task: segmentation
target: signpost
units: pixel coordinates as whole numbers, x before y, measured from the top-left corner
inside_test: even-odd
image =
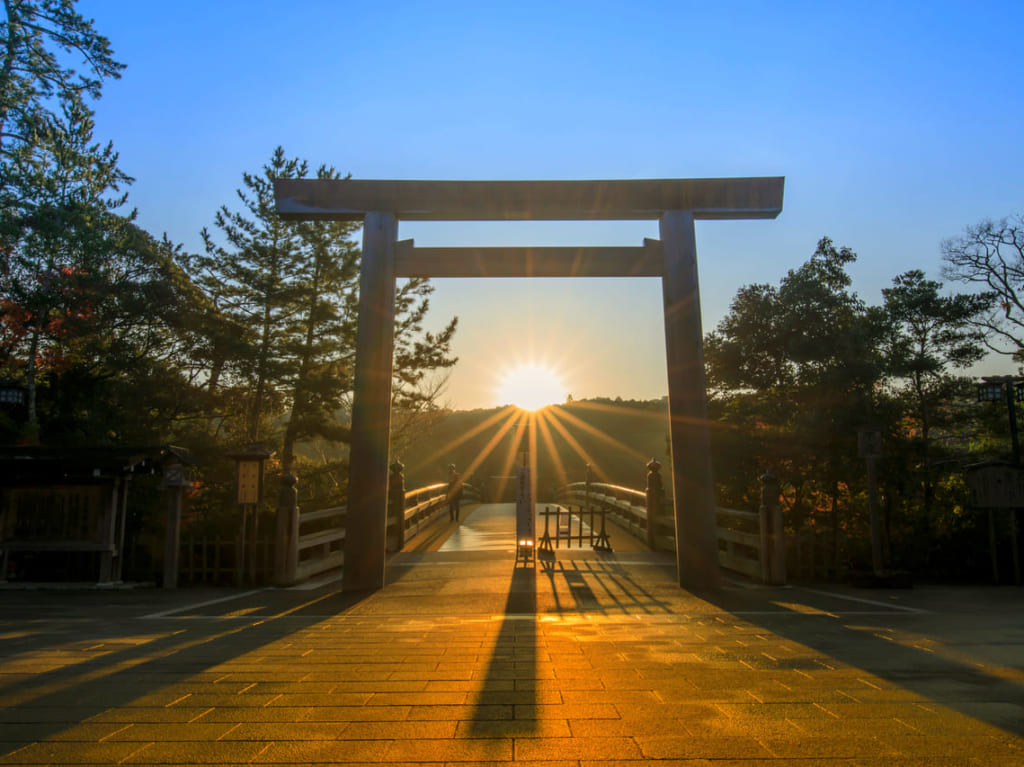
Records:
[[[229,456],[236,461],[237,504],[241,507],[240,529],[236,557],[236,581],[240,586],[245,578],[245,565],[247,557],[247,522],[250,515],[253,519],[250,532],[251,540],[248,547],[249,579],[251,583],[255,583],[257,578],[257,545],[260,505],[262,501],[264,464],[274,453],[257,444],[251,444],[244,450]]]
[[[998,556],[998,540],[995,512],[1002,509],[1007,511],[1013,568],[1016,585],[1020,585],[1022,581],[1016,519],[1016,510],[1024,506],[1024,470],[1018,465],[995,461],[966,466],[971,506],[977,509],[987,509],[990,553],[993,582],[998,583],[1000,579]]]

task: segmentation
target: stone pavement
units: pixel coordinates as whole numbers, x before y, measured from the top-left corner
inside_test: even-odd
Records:
[[[389,585],[373,595],[343,594],[336,580],[290,589],[224,590],[0,591],[0,764],[209,764],[604,765],[654,764],[955,765],[1024,764],[1024,615],[1021,590],[1013,587],[866,591],[843,587],[763,588],[732,584],[716,594],[696,595],[676,586],[673,559],[645,551],[620,551],[604,555],[575,549],[535,568],[514,568],[513,554],[501,550],[404,552],[389,560]]]

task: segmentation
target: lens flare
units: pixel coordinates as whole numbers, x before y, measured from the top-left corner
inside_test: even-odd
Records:
[[[523,410],[536,411],[549,405],[559,403],[565,400],[566,393],[564,385],[556,373],[549,368],[536,364],[527,364],[507,371],[503,376],[498,388],[498,397],[500,404],[511,404]]]

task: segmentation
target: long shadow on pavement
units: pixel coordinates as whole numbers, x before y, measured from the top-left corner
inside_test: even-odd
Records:
[[[470,732],[476,735],[508,735],[533,733],[538,730],[537,689],[537,655],[538,651],[536,569],[529,567],[516,567],[513,572],[501,624],[470,725]],[[494,706],[510,706],[512,715],[503,717],[503,721],[495,720]]]
[[[73,634],[52,632],[48,640],[22,653],[2,654],[6,672],[16,679],[0,687],[0,753],[7,755],[34,741],[49,739],[113,708],[139,706],[157,710],[162,722],[186,721],[197,713],[185,703],[173,711],[178,693],[170,689],[211,669],[323,621],[323,614],[302,616],[303,604],[276,615],[268,602],[283,600],[282,593],[269,590],[253,595],[239,595],[238,604],[249,603],[244,616],[175,621],[171,624],[143,615],[115,615],[106,621],[77,619],[72,625]],[[116,639],[120,649],[46,670],[32,670],[33,663],[45,662],[45,653],[57,651],[72,658],[88,649],[73,646],[84,641],[102,643]],[[354,606],[368,594],[330,595],[335,610]],[[304,604],[322,601],[323,595],[309,597]],[[19,676],[15,669],[24,668],[27,673]],[[154,608],[161,595],[153,594]],[[61,596],[73,602],[74,595]]]
[[[1024,737],[1024,649],[1017,654],[1015,665],[983,664],[964,645],[1010,644],[1020,648],[1024,633],[1024,618],[1018,618],[1010,636],[992,636],[1000,631],[1006,631],[1004,613],[998,616],[974,609],[971,631],[975,641],[942,642],[942,622],[957,626],[954,632],[963,635],[971,616],[894,607],[880,601],[879,592],[845,595],[846,603],[823,590],[796,588],[701,594],[704,599],[736,617],[819,652],[853,668],[860,669],[942,706]],[[759,659],[774,668],[787,668],[787,661]],[[1019,603],[1007,598],[1004,608],[1019,614]],[[765,607],[764,613],[776,614],[751,614]]]
[[[633,615],[666,614],[671,612],[669,604],[647,589],[630,572],[629,568],[612,559],[592,558],[568,558],[561,560],[539,557],[541,572],[547,577],[553,604],[540,606],[542,610],[562,615],[567,613],[605,615]]]

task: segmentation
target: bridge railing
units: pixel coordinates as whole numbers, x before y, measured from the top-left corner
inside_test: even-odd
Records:
[[[441,482],[404,492],[402,496],[404,502],[400,510],[396,505],[389,512],[389,528],[388,551],[400,551],[409,535],[418,535],[423,528],[438,520],[448,508],[448,483]],[[473,486],[464,483],[462,487],[463,499],[469,503],[479,499],[479,493]],[[404,521],[401,530],[397,530],[397,520],[400,513]]]
[[[347,507],[340,506],[315,511],[298,513],[299,534],[297,538],[296,567],[291,582],[303,581],[327,571],[341,567],[344,562],[344,546],[345,534],[344,525]]]
[[[344,567],[344,553],[346,505],[313,511],[302,511],[297,503],[296,480],[293,475],[283,481],[278,507],[278,530],[274,574],[274,581],[281,585],[289,585],[303,581],[325,572]],[[388,548],[393,551],[400,550],[409,531],[415,534],[438,518],[440,512],[447,508],[447,483],[436,483],[407,491],[402,488],[389,499],[388,520]],[[471,485],[463,484],[463,499],[470,502],[480,499],[478,491]]]
[[[603,483],[576,482],[562,487],[557,500],[566,505],[576,505],[586,507],[594,506],[599,509],[605,509],[610,518],[637,538],[647,540],[647,518],[646,497],[644,492],[621,486]]]
[[[759,512],[715,507],[719,563],[721,567],[767,583],[785,584],[785,544],[780,510],[777,503],[778,491],[773,477],[767,475],[761,479],[765,483]],[[604,509],[609,516],[631,535],[646,542],[654,550],[675,552],[675,526],[671,499],[666,499],[661,489],[660,464],[653,460],[648,466],[648,489],[643,491],[617,485],[595,482],[577,482],[566,485],[559,491],[558,500],[567,505],[573,504],[586,508]]]

